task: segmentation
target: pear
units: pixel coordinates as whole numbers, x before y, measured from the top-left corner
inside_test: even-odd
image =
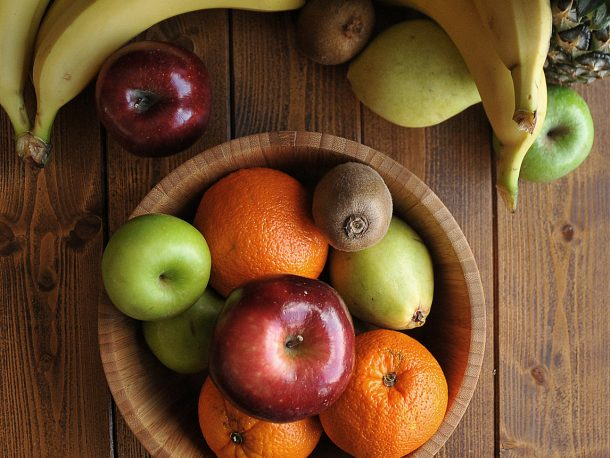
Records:
[[[425,127],[438,124],[450,118],[471,106],[481,101],[477,88],[458,50],[444,30],[433,21],[426,19],[417,19],[402,22],[385,30],[372,41],[350,65],[347,76],[351,84],[353,92],[363,104],[383,118],[395,124],[406,127]]]
[[[423,325],[432,305],[434,286],[434,276],[432,260],[429,251],[419,235],[399,217],[393,215],[388,231],[381,241],[371,247],[355,252],[331,251],[329,263],[330,282],[344,300],[351,314],[359,319],[383,328],[402,330],[418,327]]]

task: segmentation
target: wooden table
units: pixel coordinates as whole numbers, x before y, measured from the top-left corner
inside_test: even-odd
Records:
[[[100,258],[106,242],[148,190],[177,165],[204,149],[236,137],[271,130],[306,130],[326,132],[360,141],[392,156],[425,181],[442,199],[461,226],[477,259],[487,299],[487,348],[478,388],[462,421],[438,456],[610,457],[610,255],[610,80],[576,88],[589,102],[597,129],[594,148],[586,162],[575,172],[551,184],[522,183],[518,213],[507,213],[495,190],[489,126],[480,104],[442,124],[425,130],[394,127],[360,105],[350,90],[345,66],[323,67],[301,57],[294,47],[294,13],[266,14],[217,10],[184,15],[152,28],[145,37],[173,41],[198,53],[210,69],[215,97],[211,122],[205,136],[189,150],[167,159],[140,159],[126,153],[101,129],[95,114],[92,86],[62,110],[55,125],[53,158],[45,170],[32,170],[16,158],[9,124],[3,113],[0,122],[0,298],[0,457],[133,457],[147,455],[114,407],[100,363],[97,339],[97,303],[103,290],[100,278]]]

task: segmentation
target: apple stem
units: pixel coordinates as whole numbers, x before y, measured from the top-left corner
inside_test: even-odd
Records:
[[[152,106],[156,104],[158,100],[158,96],[154,93],[147,90],[136,89],[129,92],[129,100],[134,109],[141,113],[147,112]]]
[[[383,382],[386,387],[390,387],[394,386],[397,380],[397,375],[394,371],[390,373],[384,374],[383,379],[382,377]]]
[[[290,349],[291,349],[297,346],[302,342],[303,342],[303,338],[300,334],[295,336],[289,336],[286,341],[285,346]]]

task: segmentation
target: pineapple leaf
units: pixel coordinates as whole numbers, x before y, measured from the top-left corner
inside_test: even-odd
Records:
[[[576,2],[578,11],[581,16],[587,16],[592,12],[598,9],[602,5],[610,3],[608,0],[580,0]]]
[[[610,25],[610,5],[604,5],[597,10],[591,21],[595,26],[596,30],[604,29]]]
[[[595,11],[591,18],[592,29],[597,30],[603,29],[610,25],[610,7],[609,2],[601,6]]]
[[[576,6],[579,17],[586,18],[586,22],[591,30],[598,30],[603,29],[609,25],[610,25],[610,0],[580,0],[576,2]]]

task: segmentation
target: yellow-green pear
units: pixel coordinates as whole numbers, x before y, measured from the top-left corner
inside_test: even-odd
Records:
[[[356,252],[345,252],[333,249],[329,258],[329,269],[331,284],[340,294],[352,315],[368,323],[385,328],[399,330],[415,328],[423,325],[432,305],[434,288],[434,270],[431,256],[428,249],[419,235],[405,222],[397,216],[393,216],[387,233],[377,244]]]
[[[458,50],[443,29],[433,21],[426,19],[418,19],[403,22],[388,28],[375,38],[355,60],[350,64],[347,75],[355,94],[363,104],[383,118],[395,124],[406,127],[425,127],[438,124],[463,111],[481,100],[476,86]]]

